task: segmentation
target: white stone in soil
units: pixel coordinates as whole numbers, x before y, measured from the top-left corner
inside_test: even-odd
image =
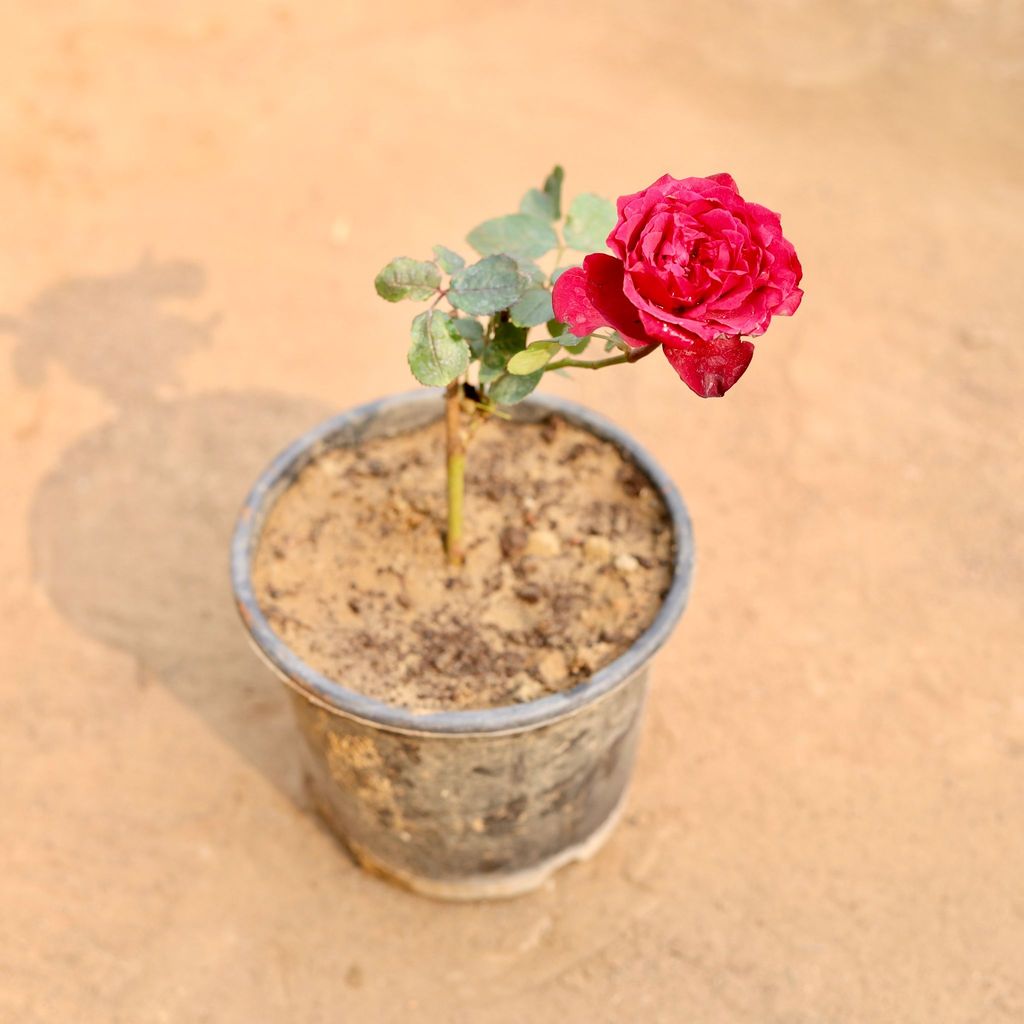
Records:
[[[561,545],[558,537],[552,530],[535,530],[529,536],[525,550],[525,554],[542,557],[551,557],[560,553]]]

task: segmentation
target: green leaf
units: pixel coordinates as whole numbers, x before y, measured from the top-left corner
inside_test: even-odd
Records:
[[[475,341],[482,340],[484,332],[483,327],[477,320],[468,318],[459,318],[454,321],[455,329],[461,337],[467,341]]]
[[[517,327],[510,323],[498,324],[494,338],[482,355],[480,369],[480,381],[484,384],[491,382],[505,372],[508,361],[525,348],[528,329]]]
[[[436,259],[442,270],[451,275],[465,266],[465,262],[464,258],[452,250],[442,245],[434,245],[433,249]]]
[[[555,355],[561,351],[561,347],[557,342],[539,341],[531,344],[511,358],[507,365],[507,372],[519,376],[530,375],[545,366]]]
[[[523,213],[516,213],[486,221],[471,231],[466,239],[476,251],[484,255],[507,254],[512,256],[534,259],[557,247],[558,239],[552,227],[542,219]]]
[[[567,331],[568,325],[556,319],[551,319],[547,321],[546,326],[551,337],[555,338],[559,337]]]
[[[533,391],[543,375],[543,369],[527,375],[516,375],[508,372],[508,362],[524,350],[528,330],[503,322],[497,328],[494,339],[481,360],[480,382],[487,385],[487,396],[499,404],[516,404]]]
[[[529,190],[524,196],[520,204],[520,212],[546,221],[554,221],[558,219],[554,197],[545,192],[535,188]]]
[[[499,404],[504,405],[516,404],[528,396],[537,387],[545,372],[541,370],[529,375],[515,375],[507,372],[502,374],[489,386],[487,394],[490,399]]]
[[[564,170],[560,165],[556,165],[544,182],[543,191],[551,199],[553,206],[554,214],[552,219],[556,220],[561,217],[561,201],[562,189],[564,178]]]
[[[533,327],[545,322],[553,316],[551,293],[543,288],[528,288],[510,308],[509,313],[511,321],[516,325],[522,327]]]
[[[588,335],[573,344],[568,344],[564,345],[565,350],[574,355],[579,355],[586,351],[592,339],[592,335]]]
[[[484,328],[476,319],[460,318],[453,322],[456,330],[469,346],[471,358],[475,359],[481,356],[484,346]]]
[[[617,211],[614,203],[597,195],[586,193],[576,197],[571,204],[566,221],[564,232],[566,244],[579,251],[588,252],[607,251],[605,241],[617,223]]]
[[[382,269],[375,279],[375,287],[378,294],[387,301],[396,302],[403,299],[422,300],[430,298],[440,287],[441,277],[438,267],[432,262],[415,260],[407,257],[401,257],[393,260]]]
[[[528,260],[520,258],[516,260],[520,273],[526,280],[528,284],[537,285],[545,285],[547,280],[547,276],[543,270],[534,263]]]
[[[525,283],[519,273],[515,260],[505,255],[492,255],[455,273],[452,277],[448,298],[455,307],[473,315],[489,315],[509,307],[520,297]]]
[[[459,335],[449,314],[436,310],[429,310],[416,316],[412,323],[412,341],[408,355],[409,366],[418,381],[426,386],[445,386],[467,370],[470,355],[469,348]]]

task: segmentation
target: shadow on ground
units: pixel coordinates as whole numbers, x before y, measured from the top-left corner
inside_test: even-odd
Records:
[[[226,558],[233,521],[248,486],[274,453],[329,412],[317,401],[268,392],[228,392],[173,398],[179,364],[189,353],[209,343],[216,318],[194,319],[167,307],[200,297],[206,274],[196,263],[145,260],[121,275],[65,280],[44,291],[20,316],[3,318],[0,327],[16,335],[15,370],[23,384],[38,385],[52,362],[60,362],[74,378],[100,391],[118,410],[112,420],[80,438],[64,452],[35,495],[29,528],[35,574],[60,613],[82,631],[137,658],[140,681],[156,679],[294,800],[301,798],[289,710],[282,690],[248,648],[232,603]]]

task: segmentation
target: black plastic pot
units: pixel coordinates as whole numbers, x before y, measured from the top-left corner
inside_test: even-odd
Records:
[[[672,519],[675,572],[656,620],[627,652],[575,688],[526,703],[488,709],[417,713],[372,699],[320,674],[297,657],[272,630],[255,600],[251,576],[252,561],[266,516],[277,499],[307,463],[326,449],[414,430],[442,416],[443,406],[437,392],[419,391],[363,405],[319,425],[279,455],[256,482],[243,507],[232,544],[232,578],[237,606],[258,652],[289,688],[302,737],[306,767],[319,809],[362,866],[420,893],[451,900],[506,897],[536,888],[561,865],[590,856],[609,835],[621,811],[632,770],[651,658],[667,639],[685,607],[692,573],[693,549],[690,519],[675,486],[647,453],[616,426],[581,406],[550,396],[532,398],[513,408],[516,418],[538,420],[553,413],[613,443],[643,471],[660,494]]]

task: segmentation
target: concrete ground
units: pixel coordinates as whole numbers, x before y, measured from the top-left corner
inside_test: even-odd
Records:
[[[7,5],[0,44],[5,87],[0,106],[0,467],[0,736],[0,1020],[14,1024],[120,1022],[667,1022],[999,1024],[1024,1020],[1024,699],[1021,599],[1024,581],[1020,231],[1024,218],[1021,6],[992,0],[691,2],[465,4],[80,0]],[[761,340],[750,372],[723,402],[696,400],[660,360],[552,385],[614,417],[653,450],[679,482],[696,520],[700,562],[690,611],[659,662],[628,817],[602,853],[532,896],[501,904],[449,906],[413,898],[359,872],[312,817],[302,794],[285,698],[248,651],[229,599],[224,545],[245,486],[281,443],[330,412],[407,386],[406,310],[377,300],[371,277],[391,255],[423,253],[511,205],[559,159],[571,191],[631,192],[659,176],[732,172],[747,195],[779,210],[806,266],[804,307]]]

